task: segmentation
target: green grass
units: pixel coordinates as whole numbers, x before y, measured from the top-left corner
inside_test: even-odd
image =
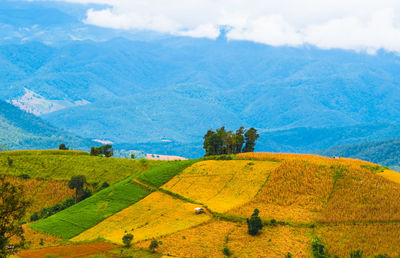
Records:
[[[88,153],[79,151],[67,151],[49,150],[47,151],[20,151],[0,152],[0,174],[17,175],[27,174],[32,178],[36,178],[62,180],[68,180],[75,175],[84,175],[89,183],[99,182],[98,183],[106,182],[111,185],[131,175],[137,175],[146,168],[151,168],[166,162],[146,160],[145,162],[137,160],[112,158],[108,158],[89,156]],[[12,166],[8,166],[8,158],[13,160]]]
[[[60,212],[50,217],[32,224],[31,225],[32,228],[38,230],[67,239],[71,238],[90,228],[110,216],[135,203],[149,194],[147,191],[132,181],[134,175],[105,189],[67,209]]]
[[[155,186],[160,187],[186,168],[198,161],[196,160],[186,160],[184,161],[171,161],[167,163],[157,167],[148,170],[141,174],[138,178],[142,181],[144,181],[150,183]]]

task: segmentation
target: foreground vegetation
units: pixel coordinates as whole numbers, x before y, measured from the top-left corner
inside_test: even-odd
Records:
[[[400,174],[372,163],[350,159],[338,159],[309,155],[258,153],[244,153],[238,155],[211,157],[201,160],[166,162],[160,166],[136,173],[61,212],[32,224],[27,232],[28,239],[37,245],[38,237],[46,239],[45,245],[60,243],[57,239],[40,232],[46,232],[74,242],[106,240],[119,245],[123,243],[127,246],[119,250],[120,254],[159,257],[163,255],[190,257],[202,256],[217,257],[229,256],[240,257],[252,257],[257,256],[274,257],[348,257],[351,252],[370,257],[385,253],[395,258],[400,252],[399,240],[400,202]],[[139,161],[144,169],[147,162]],[[38,232],[36,236],[29,238],[33,232]],[[195,212],[195,208],[202,208],[201,212]]]

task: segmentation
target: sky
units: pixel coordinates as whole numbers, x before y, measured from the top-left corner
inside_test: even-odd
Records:
[[[247,40],[274,46],[292,46],[313,45],[323,49],[339,48],[367,52],[373,54],[380,49],[400,53],[400,0],[250,0],[57,0],[60,1],[78,3],[91,3],[108,4],[103,9],[88,9],[84,23],[103,27],[127,30],[148,30],[171,34],[213,39],[218,37],[221,25],[230,29],[226,36],[230,40]]]

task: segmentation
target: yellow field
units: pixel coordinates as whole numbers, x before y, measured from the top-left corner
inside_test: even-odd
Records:
[[[219,212],[225,212],[233,208],[241,205],[253,199],[260,189],[265,183],[271,171],[280,166],[280,162],[254,161],[235,160],[231,161],[220,161],[210,160],[196,163],[168,182],[163,188],[204,204],[208,206],[211,210]]]
[[[280,167],[272,172],[268,182],[255,199],[249,203],[232,211],[233,214],[245,217],[249,217],[255,208],[260,209],[260,216],[265,219],[273,219],[296,222],[310,222],[316,219],[326,203],[333,186],[334,178],[334,169],[314,164],[307,163],[300,161],[291,160],[287,161],[283,161]]]
[[[172,233],[189,228],[209,220],[209,216],[205,214],[195,215],[194,210],[197,205],[186,203],[182,201],[160,192],[154,192],[142,200],[110,217],[93,227],[77,236],[72,239],[74,241],[91,240],[100,237],[115,243],[122,243],[122,237],[127,233],[132,233],[134,236],[134,241],[149,239]]]
[[[400,185],[400,173],[392,170],[385,170],[384,172],[380,173],[377,174],[387,179],[396,183],[399,183]]]
[[[26,218],[28,218],[35,212],[39,211],[45,207],[48,207],[56,204],[74,195],[74,190],[70,189],[67,185],[66,181],[47,180],[33,179],[24,179],[13,176],[6,176],[6,181],[7,181],[14,185],[23,187],[24,191],[25,198],[31,201],[31,205],[28,210],[26,214]]]
[[[288,252],[292,253],[294,257],[307,257],[309,246],[308,229],[300,228],[293,228],[284,226],[272,227],[268,227],[262,230],[261,234],[256,236],[250,236],[247,232],[247,226],[243,224],[236,224],[231,222],[219,221],[214,221],[183,231],[163,237],[159,239],[163,243],[157,250],[165,255],[169,255],[181,257],[224,257],[222,250],[226,246],[230,249],[233,257],[284,257]],[[145,248],[149,247],[150,240],[136,244],[140,247]]]
[[[349,257],[349,253],[353,250],[357,250],[358,249],[363,251],[365,257],[374,257],[378,254],[386,254],[392,257],[397,257],[400,253],[400,224],[371,224],[369,225],[348,225],[326,226],[317,227],[315,230],[315,234],[323,241],[330,255],[337,255],[340,257]]]
[[[330,200],[324,210],[319,221],[324,222],[351,222],[386,221],[400,221],[400,185],[384,178],[372,172],[359,169],[350,169],[344,172],[344,177],[338,180],[335,188],[332,193]]]

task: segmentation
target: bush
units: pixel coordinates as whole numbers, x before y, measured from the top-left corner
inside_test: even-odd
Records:
[[[275,219],[271,219],[270,222],[270,223],[272,226],[276,226],[277,225],[277,221]]]
[[[289,251],[285,256],[285,258],[292,258],[293,256]]]
[[[18,176],[19,178],[26,179],[30,179],[30,176],[27,174],[22,174]]]
[[[106,188],[110,186],[107,182],[103,182],[102,186],[101,184],[101,189],[102,189]]]
[[[127,246],[127,248],[131,246],[131,243],[133,239],[134,238],[132,234],[127,234],[123,236],[122,240],[125,246],[126,248]]]
[[[59,150],[68,150],[68,149],[64,143],[63,143],[59,145]]]
[[[386,254],[379,254],[374,257],[376,258],[390,258],[390,256]]]
[[[39,220],[39,216],[38,212],[36,212],[30,217],[30,221],[35,221]]]
[[[312,240],[312,254],[314,258],[327,258],[329,257],[327,253],[327,251],[325,247],[320,241],[318,238],[316,238]]]
[[[153,253],[155,250],[159,245],[158,241],[154,240],[152,240],[149,246],[149,248]]]
[[[13,160],[9,157],[7,157],[8,166],[10,166],[10,168],[13,164]]]
[[[224,255],[229,257],[230,255],[231,257],[231,252],[229,248],[228,247],[224,247],[222,251]]]
[[[362,258],[363,256],[363,252],[360,250],[353,250],[350,254],[350,258]]]
[[[262,229],[263,225],[261,220],[259,216],[258,217],[259,212],[260,211],[256,208],[253,213],[249,219],[247,219],[248,231],[249,234],[255,236],[253,235],[257,235],[258,231]]]

